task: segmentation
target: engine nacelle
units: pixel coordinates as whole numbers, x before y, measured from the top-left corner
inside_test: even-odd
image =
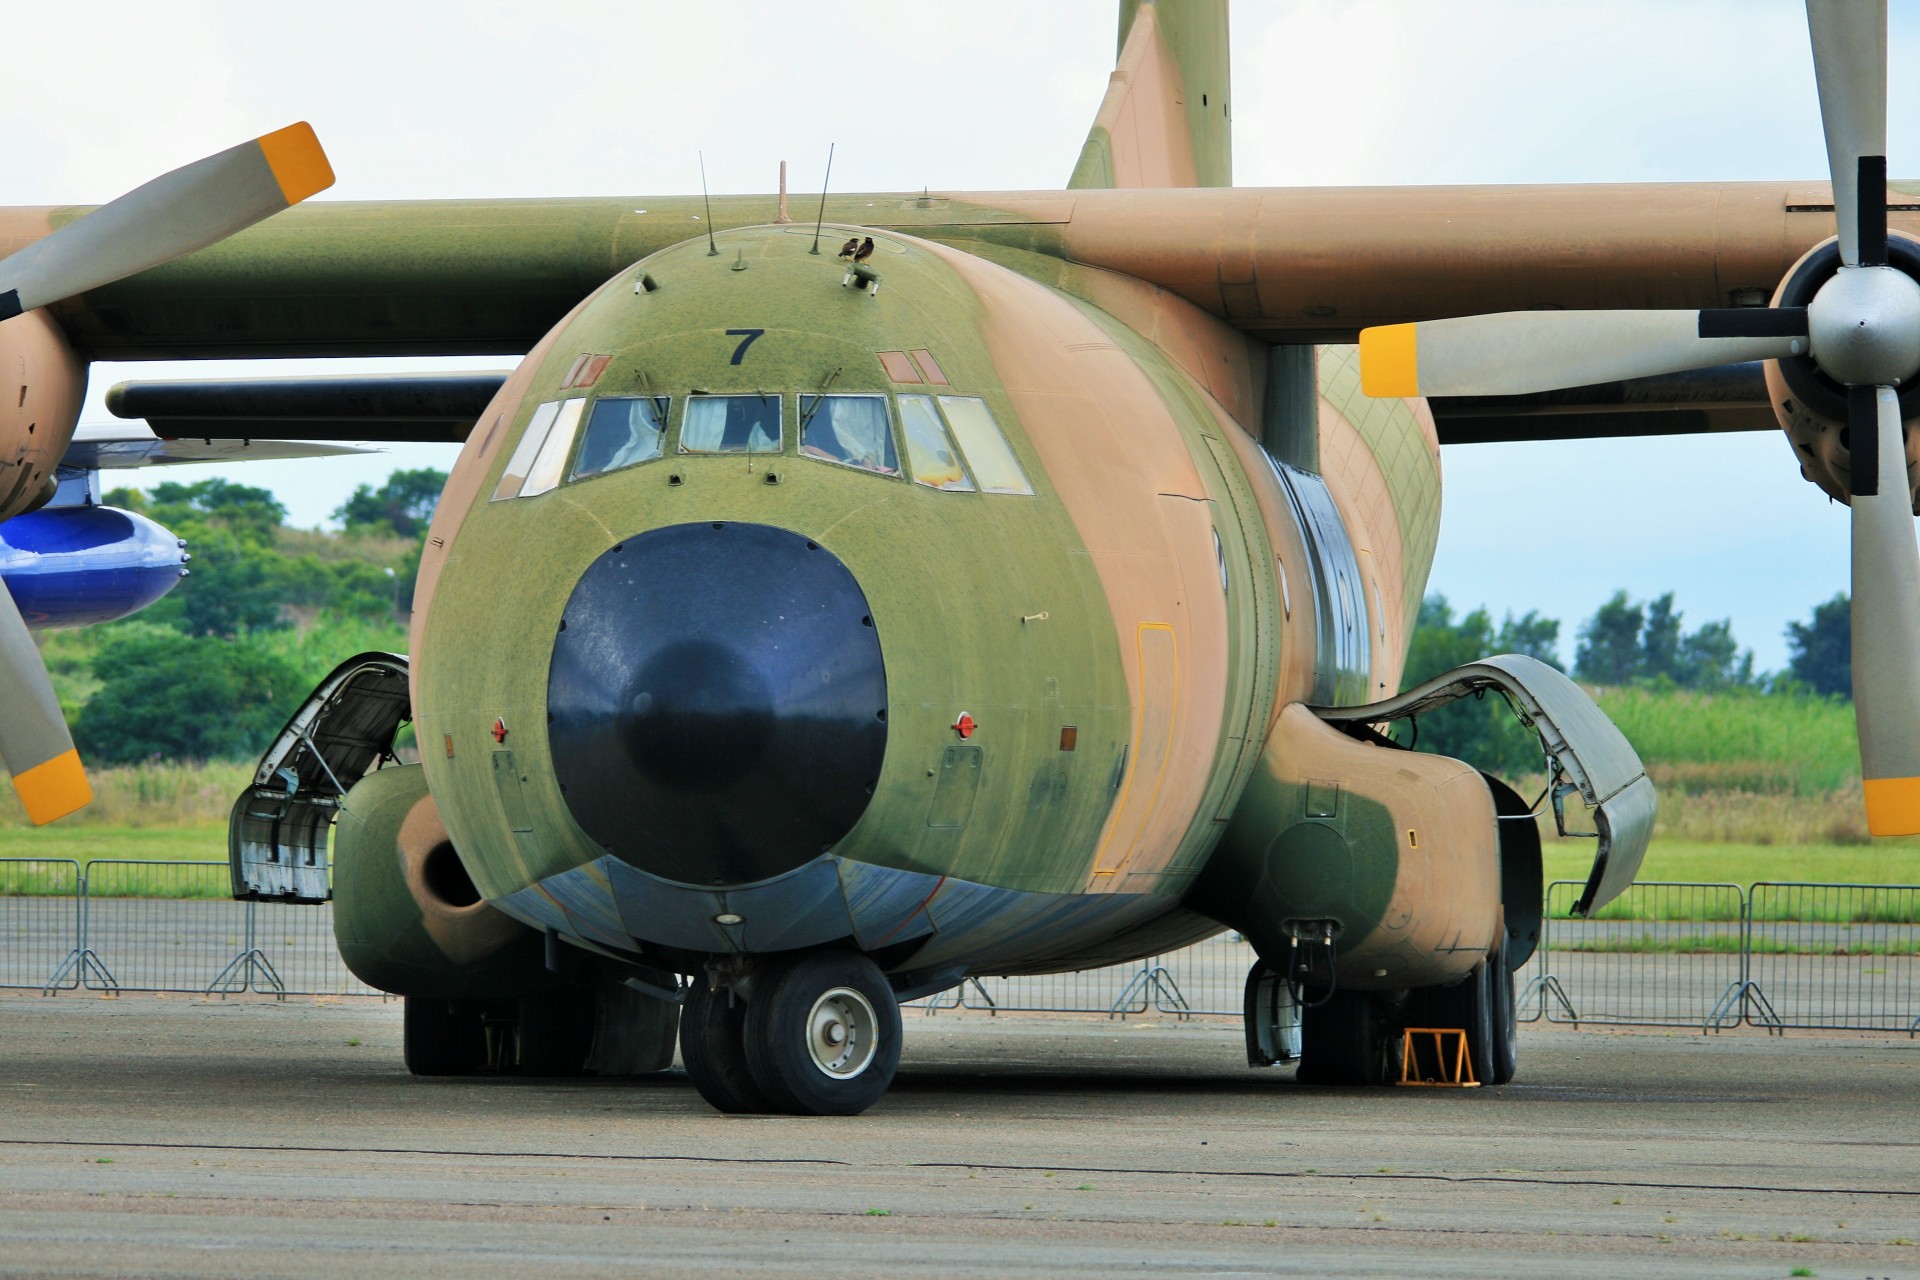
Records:
[[[115,508],[90,505],[46,508],[17,515],[0,526],[0,576],[31,629],[88,625],[125,618],[162,598],[187,574],[185,542],[145,515]]]
[[[1281,970],[1295,945],[1314,951],[1308,962],[1323,980],[1330,961],[1341,989],[1406,989],[1455,983],[1494,951],[1501,930],[1501,853],[1495,799],[1483,777],[1470,766],[1447,757],[1367,745],[1325,724],[1303,706],[1293,703],[1281,714],[1235,815],[1189,900],[1203,911],[1243,932],[1268,964]]]
[[[35,508],[51,494],[57,466],[71,440],[84,399],[88,364],[75,352],[57,323],[43,311],[35,310],[0,323],[0,522]]]
[[[1765,376],[1771,404],[1793,447],[1804,477],[1839,502],[1849,503],[1850,452],[1846,420],[1846,388],[1825,373],[1808,354],[1765,363]],[[1829,240],[1808,251],[1788,273],[1772,300],[1775,307],[1805,307],[1842,265],[1837,240]],[[1910,377],[1898,395],[1906,428],[1907,486],[1914,499],[1916,514],[1920,514],[1920,434],[1913,429],[1920,416],[1920,378]],[[1920,243],[1897,234],[1888,234],[1888,264],[1920,281]]]
[[[343,798],[334,840],[334,931],[344,963],[367,984],[395,994],[463,999],[514,997],[553,985],[543,960],[543,937],[482,901],[453,848],[419,765],[381,769],[362,778]]]

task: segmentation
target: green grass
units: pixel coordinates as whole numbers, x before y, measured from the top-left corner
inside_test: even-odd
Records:
[[[1655,771],[1666,771],[1671,779],[1753,791],[1816,795],[1843,788],[1859,774],[1852,705],[1829,699],[1737,693],[1710,694],[1631,688],[1596,690],[1598,703]]]
[[[1666,839],[1656,836],[1639,871],[1638,880],[1749,884],[1758,881],[1807,882],[1859,884],[1920,884],[1920,847],[1909,841],[1880,841],[1869,845],[1801,844],[1754,844]],[[1543,844],[1545,880],[1585,880],[1591,869],[1594,845],[1592,841],[1550,839]]]

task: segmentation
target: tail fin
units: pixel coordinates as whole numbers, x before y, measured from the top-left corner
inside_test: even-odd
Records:
[[[1121,0],[1118,63],[1069,183],[1069,188],[1223,187],[1232,185],[1228,13],[1227,0]]]

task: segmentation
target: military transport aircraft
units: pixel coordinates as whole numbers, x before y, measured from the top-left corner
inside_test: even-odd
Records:
[[[278,134],[229,154],[233,179],[184,170],[101,210],[0,210],[19,315],[0,327],[19,402],[0,387],[0,516],[37,503],[72,431],[87,359],[525,353],[512,374],[121,384],[109,404],[167,439],[464,439],[425,546],[409,654],[351,657],[297,710],[234,808],[230,847],[236,896],[333,903],[342,956],[368,983],[405,996],[406,1063],[415,1073],[647,1071],[681,1054],[699,1092],[723,1111],[855,1114],[885,1093],[900,1053],[899,1002],[984,974],[1048,973],[1125,961],[1236,928],[1260,956],[1246,984],[1247,1053],[1315,1083],[1382,1083],[1404,1026],[1460,1027],[1478,1080],[1500,1084],[1516,1071],[1513,975],[1540,928],[1539,809],[1594,841],[1582,912],[1631,884],[1654,822],[1654,791],[1631,747],[1578,686],[1531,659],[1495,655],[1403,692],[1400,669],[1436,543],[1440,443],[1785,427],[1807,477],[1855,510],[1856,679],[1873,830],[1920,831],[1912,660],[1920,611],[1906,386],[1920,361],[1920,205],[1884,177],[1885,4],[1811,0],[1810,21],[1834,184],[1232,190],[1224,0],[1123,0],[1117,69],[1066,190],[837,195],[797,223],[774,197],[307,204],[226,234],[322,185],[324,161]],[[41,818],[85,800],[79,770],[33,651],[9,608],[0,752]],[[1383,727],[1491,690],[1539,734],[1548,786],[1534,802],[1467,762],[1404,749]],[[422,761],[394,762],[395,732],[411,719]]]

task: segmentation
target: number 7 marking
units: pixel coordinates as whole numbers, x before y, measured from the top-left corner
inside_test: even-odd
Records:
[[[741,341],[735,350],[730,361],[730,365],[740,365],[751,344],[765,333],[765,328],[726,329],[726,335],[741,337]]]

